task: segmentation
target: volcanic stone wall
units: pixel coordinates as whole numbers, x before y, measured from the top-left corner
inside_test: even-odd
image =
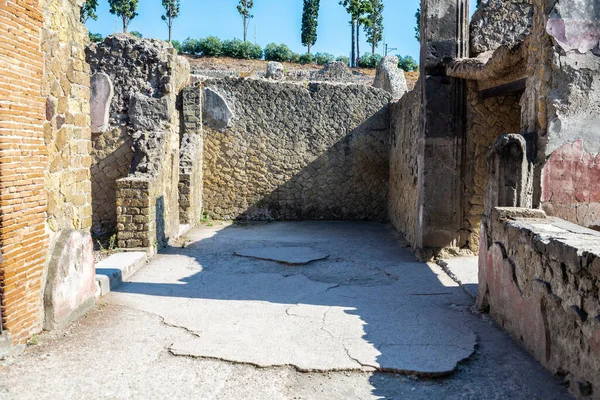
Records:
[[[587,229],[557,218],[547,217],[543,211],[517,208],[496,208],[486,223],[482,235],[479,268],[478,306],[489,311],[492,317],[529,350],[550,371],[563,376],[572,393],[578,398],[598,398],[600,387],[600,313],[600,233]]]
[[[418,179],[419,129],[422,95],[421,81],[419,81],[413,90],[404,95],[400,100],[392,103],[390,107],[391,131],[391,139],[389,173],[389,218],[391,222],[399,231],[403,232],[407,240],[411,245],[415,245],[417,240],[418,208]]]
[[[313,219],[386,220],[389,156],[389,94],[381,90],[353,84],[311,83],[306,84],[278,83],[262,80],[225,78],[207,80],[200,83],[205,89],[204,122],[205,126],[204,161],[204,208],[212,217],[225,219],[242,218],[257,220],[272,219]]]
[[[137,38],[130,35],[116,35],[106,38],[103,43],[90,45],[87,51],[87,58],[96,77],[101,76],[98,81],[105,81],[94,96],[97,101],[109,100],[107,105],[108,121],[94,121],[93,147],[92,184],[94,207],[94,233],[99,236],[112,234],[118,230],[118,246],[124,248],[153,248],[157,241],[160,245],[179,232],[179,214],[178,191],[179,174],[180,108],[177,103],[178,97],[189,78],[189,63],[177,54],[171,45],[163,41]],[[114,96],[106,96],[107,88],[112,86]],[[93,118],[102,120],[103,112],[98,112]]]

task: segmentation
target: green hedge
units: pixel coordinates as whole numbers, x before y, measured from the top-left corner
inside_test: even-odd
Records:
[[[280,44],[278,45],[274,43],[270,43],[265,47],[264,52],[264,56],[265,60],[270,61],[285,62],[290,61],[294,58],[294,54],[288,46],[284,44]]]
[[[358,66],[362,68],[377,68],[378,65],[382,58],[382,56],[378,54],[363,54],[358,61]]]

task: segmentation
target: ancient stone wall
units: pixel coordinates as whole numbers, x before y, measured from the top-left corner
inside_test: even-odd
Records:
[[[390,104],[390,124],[391,138],[389,176],[388,212],[390,221],[398,230],[404,234],[406,239],[411,245],[415,246],[417,242],[418,206],[418,146],[422,92],[420,80],[413,90],[408,92],[400,100]]]
[[[464,204],[464,227],[466,238],[466,245],[472,252],[477,252],[479,245],[479,230],[481,218],[484,211],[484,198],[487,181],[487,157],[493,144],[500,135],[511,133],[520,133],[521,109],[520,104],[521,94],[517,92],[501,96],[490,97],[484,99],[479,97],[476,82],[470,81],[468,85],[467,118],[467,134],[465,146],[465,159],[463,188]]]
[[[193,226],[198,224],[202,217],[203,207],[203,161],[204,145],[202,123],[202,102],[203,94],[201,86],[193,85],[184,89],[182,94],[183,108],[182,118],[183,118],[180,148],[179,202],[181,223]]]
[[[529,59],[529,76],[526,94],[524,120],[527,132],[535,132],[539,138],[537,152],[537,189],[535,195],[535,205],[543,207],[548,213],[585,226],[595,227],[600,225],[600,189],[597,184],[587,186],[586,182],[597,182],[598,171],[597,160],[600,150],[596,126],[600,108],[600,11],[595,0],[562,0],[554,2],[535,0],[536,10]]]
[[[357,219],[386,220],[387,208],[389,125],[388,106],[391,96],[383,91],[365,86],[323,83],[295,84],[246,79],[225,78],[204,80],[204,114],[205,134],[204,157],[204,209],[215,218],[282,219]]]
[[[2,257],[0,268],[0,296],[3,327],[12,335],[14,343],[22,343],[41,330],[45,320],[61,324],[94,302],[94,270],[90,236],[91,210],[89,167],[90,163],[89,96],[89,71],[84,59],[83,47],[87,41],[87,31],[79,22],[79,5],[70,0],[20,1],[0,1],[0,68],[3,78],[0,85],[0,234]],[[78,257],[67,257],[67,268],[61,255],[68,248],[77,253]],[[69,281],[71,298],[60,292]],[[50,316],[49,311],[59,311]]]
[[[579,398],[597,398],[600,387],[600,334],[600,233],[579,226],[556,218],[548,217],[540,210],[496,208],[481,235],[481,251],[479,265],[478,305],[484,309],[488,309],[493,318],[519,341],[545,366],[552,372],[563,375],[571,391]]]
[[[44,136],[48,157],[48,165],[45,172],[45,188],[48,194],[47,226],[50,233],[50,247],[44,297],[45,329],[51,330],[67,323],[95,303],[95,275],[92,239],[90,233],[92,221],[92,199],[90,174],[91,158],[90,97],[90,69],[85,59],[85,46],[89,40],[87,30],[80,20],[80,9],[77,0],[43,0],[44,18],[44,29],[42,37],[42,48],[44,52],[45,73],[42,94],[46,99],[46,120],[44,124]]]
[[[475,12],[471,21],[470,28],[470,44],[471,58],[481,53],[495,50],[501,46],[511,46],[524,40],[525,37],[530,34],[533,21],[533,7],[532,0],[481,0],[481,3]]]
[[[94,203],[94,233],[99,236],[112,234],[118,229],[118,246],[124,248],[153,247],[156,242],[161,244],[179,232],[178,181],[179,177],[180,108],[177,103],[179,94],[189,79],[189,63],[178,55],[170,44],[159,40],[139,39],[129,35],[117,35],[106,38],[103,43],[90,45],[86,54],[94,74],[105,74],[112,85],[113,97],[105,96],[105,91],[99,90],[97,94],[102,99],[110,99],[108,106],[108,121],[92,121],[92,125],[97,128],[93,136],[94,147],[92,172]],[[129,208],[130,196],[121,190],[134,183],[119,183],[122,179],[144,180],[148,182],[149,195],[156,197],[148,201],[157,204],[155,224],[145,226],[153,228],[153,233],[143,232],[144,239],[133,224]],[[93,114],[94,118],[103,119],[103,112]]]

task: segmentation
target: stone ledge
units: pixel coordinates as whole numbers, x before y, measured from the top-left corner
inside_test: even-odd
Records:
[[[493,211],[493,220],[502,220],[522,218],[523,219],[546,219],[547,217],[546,213],[542,210],[538,209],[534,209],[514,207],[496,207]]]
[[[100,262],[96,266],[96,282],[100,289],[100,296],[104,296],[111,291],[116,289],[125,281],[138,271],[141,267],[145,265],[148,259],[147,252],[137,251],[135,252],[125,252],[115,254]]]

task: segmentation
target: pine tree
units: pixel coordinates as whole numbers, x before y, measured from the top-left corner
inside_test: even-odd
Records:
[[[96,13],[96,10],[98,6],[98,0],[86,0],[86,1],[82,6],[80,12],[80,21],[83,23],[87,22],[88,19],[97,20],[98,17]]]
[[[172,43],[172,28],[174,19],[178,17],[180,12],[180,0],[162,0],[162,4],[165,9],[166,13],[160,17],[167,24],[168,28],[168,41]]]
[[[416,40],[420,43],[421,39],[420,34],[421,36],[421,9],[420,6],[415,14],[416,22],[415,32],[415,36]]]
[[[351,66],[357,66],[357,60],[360,56],[360,27],[366,23],[366,19],[365,15],[369,13],[372,7],[370,0],[341,0],[339,4],[345,7],[351,18],[350,22],[352,29],[352,57]]]
[[[383,38],[383,11],[384,7],[383,0],[370,0],[372,5],[372,11],[368,14],[367,19],[366,27],[367,37],[367,41],[372,47],[372,54],[376,54],[375,53],[376,48]]]
[[[308,53],[310,54],[312,45],[313,47],[317,40],[318,14],[319,14],[320,0],[304,0],[303,14],[302,19],[302,32],[301,36],[302,44],[308,48]]]
[[[123,32],[127,34],[127,29],[132,19],[134,19],[138,14],[136,11],[138,3],[138,0],[108,0],[110,7],[110,13],[116,15],[122,19],[123,25]]]
[[[250,11],[253,7],[253,0],[240,0],[237,9],[239,13],[243,19],[243,39],[245,43],[247,40],[247,35],[249,20],[255,16],[250,14]]]

